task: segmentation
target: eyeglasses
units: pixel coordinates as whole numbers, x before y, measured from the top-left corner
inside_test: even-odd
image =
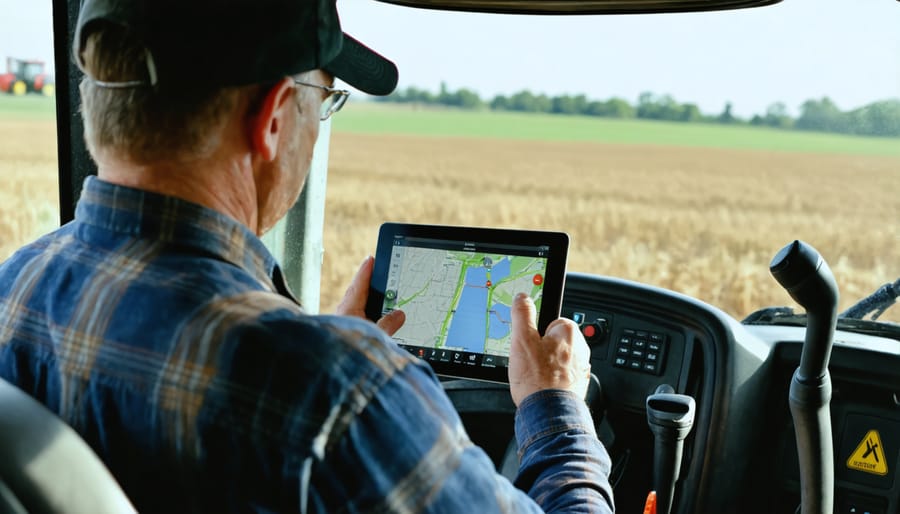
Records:
[[[350,94],[350,91],[317,84],[308,83],[294,79],[294,84],[317,88],[327,92],[327,96],[322,102],[320,114],[320,120],[325,121],[332,115],[340,110],[346,102]]]

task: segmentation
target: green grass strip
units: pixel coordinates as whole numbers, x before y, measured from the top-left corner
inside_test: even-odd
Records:
[[[55,99],[52,97],[45,97],[41,95],[33,94],[29,94],[21,96],[15,96],[4,93],[0,93],[0,119],[9,120],[55,120],[56,114]]]
[[[468,137],[555,141],[586,141],[627,144],[642,144],[797,152],[900,156],[900,138],[882,138],[787,130],[749,126],[734,126],[706,123],[684,123],[643,120],[626,120],[564,115],[423,108],[414,109],[409,106],[356,102],[350,104],[335,117],[334,131],[354,133],[408,134],[439,137],[464,136]]]

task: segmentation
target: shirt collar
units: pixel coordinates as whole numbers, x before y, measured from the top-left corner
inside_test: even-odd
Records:
[[[117,185],[89,176],[85,181],[80,200],[76,208],[75,218],[77,222],[128,235],[191,247],[233,264],[247,271],[270,290],[289,293],[285,284],[274,284],[273,275],[279,283],[284,281],[274,258],[259,238],[241,223],[214,210],[178,198]]]

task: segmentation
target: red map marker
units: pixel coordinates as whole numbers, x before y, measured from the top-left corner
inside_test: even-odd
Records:
[[[543,281],[543,276],[540,274],[535,274],[533,278],[533,281],[534,285],[538,286],[542,285]]]

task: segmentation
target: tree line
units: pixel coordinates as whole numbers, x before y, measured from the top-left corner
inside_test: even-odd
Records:
[[[704,114],[695,103],[679,103],[671,95],[658,95],[648,92],[640,94],[635,105],[617,96],[606,100],[592,100],[582,94],[553,96],[523,90],[511,95],[499,95],[485,101],[474,90],[463,88],[451,92],[443,82],[438,93],[414,87],[398,90],[389,96],[377,98],[381,102],[411,103],[452,107],[463,109],[547,113],[566,115],[580,115],[626,119],[632,118],[667,121],[742,124],[780,128],[871,136],[900,137],[900,99],[878,101],[850,111],[841,111],[829,97],[807,100],[799,107],[800,115],[795,118],[789,115],[787,106],[781,102],[772,103],[765,112],[744,119],[733,114],[731,102],[727,103],[720,114]]]

